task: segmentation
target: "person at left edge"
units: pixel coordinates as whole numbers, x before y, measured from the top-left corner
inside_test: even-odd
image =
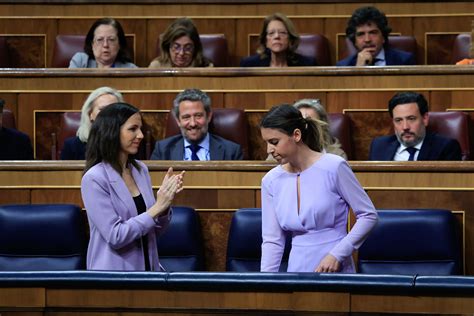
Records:
[[[161,271],[156,240],[156,235],[166,228],[172,216],[171,204],[176,194],[182,190],[184,171],[178,174],[173,174],[173,169],[169,168],[155,198],[153,193],[151,179],[146,165],[132,158],[137,151],[143,136],[141,115],[138,109],[126,103],[113,103],[100,112],[92,126],[87,147],[85,172],[81,184],[81,194],[87,213],[90,229],[90,239],[87,254],[87,270],[156,271]]]
[[[84,52],[79,52],[74,55],[70,62],[69,68],[137,68],[137,66],[131,62],[127,49],[127,41],[122,27],[118,21],[112,18],[102,18],[95,21],[87,33],[84,46]]]
[[[15,129],[3,126],[3,116],[4,100],[0,98],[0,160],[33,160],[34,158],[33,151],[30,139],[26,134]]]

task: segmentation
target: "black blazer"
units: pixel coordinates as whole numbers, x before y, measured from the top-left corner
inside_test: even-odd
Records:
[[[34,159],[32,147],[29,137],[25,134],[15,129],[6,128],[2,127],[0,130],[0,160],[32,160]]]
[[[460,145],[457,140],[448,138],[437,134],[431,133],[427,131],[424,141],[419,153],[417,160],[461,160],[462,158]],[[392,161],[400,144],[395,135],[385,136],[376,138],[372,141],[370,149],[369,160],[386,161]]]
[[[85,158],[86,147],[86,143],[84,143],[78,138],[80,137],[74,136],[76,137],[71,137],[66,139],[63,146],[60,157],[61,160],[84,160]]]
[[[244,58],[240,62],[240,67],[269,67],[271,60],[271,53],[266,51],[266,57],[262,59],[259,54],[254,55]],[[288,60],[288,66],[317,66],[317,63],[315,59],[307,56],[299,55],[301,54],[296,54],[296,61],[292,61]]]

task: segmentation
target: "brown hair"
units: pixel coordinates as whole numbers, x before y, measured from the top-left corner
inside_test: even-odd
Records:
[[[289,43],[287,54],[287,60],[296,61],[296,51],[298,47],[300,41],[300,37],[290,19],[285,15],[281,13],[275,13],[270,15],[265,18],[263,26],[261,32],[259,36],[259,47],[257,48],[257,52],[261,57],[263,59],[267,57],[268,51],[266,46],[267,38],[267,29],[270,22],[275,21],[279,21],[283,23],[288,33]]]
[[[160,56],[156,57],[153,61],[158,61],[163,66],[172,66],[170,52],[170,48],[173,42],[179,38],[187,35],[192,41],[194,45],[193,55],[191,67],[207,67],[210,65],[210,61],[203,55],[202,43],[201,43],[198,31],[192,20],[188,18],[178,18],[169,25],[165,31],[160,37],[160,50],[161,48]]]

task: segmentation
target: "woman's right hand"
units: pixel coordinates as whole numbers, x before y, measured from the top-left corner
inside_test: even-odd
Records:
[[[167,172],[164,178],[159,190],[157,192],[155,205],[149,210],[151,216],[154,217],[164,215],[168,211],[171,204],[176,194],[183,190],[183,181],[185,170],[177,174],[173,174],[173,169],[174,168],[170,167]]]

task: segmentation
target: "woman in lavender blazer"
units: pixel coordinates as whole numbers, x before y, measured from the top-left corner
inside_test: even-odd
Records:
[[[132,157],[137,151],[143,136],[141,131],[142,119],[138,109],[126,103],[114,103],[102,110],[92,125],[88,141],[85,172],[81,184],[81,193],[87,213],[90,229],[90,238],[87,255],[87,270],[160,271],[160,267],[156,241],[156,235],[168,225],[171,217],[170,205],[176,193],[182,190],[183,173],[173,174],[172,168],[169,169],[155,198],[152,189],[152,184],[146,165]]]
[[[353,251],[359,248],[377,221],[377,214],[371,201],[357,180],[346,161],[341,157],[328,153],[322,154],[323,135],[321,125],[310,118],[303,118],[299,110],[290,105],[280,105],[271,109],[260,124],[262,136],[267,144],[267,150],[280,164],[267,173],[262,180],[262,248],[261,271],[278,272],[285,246],[286,234],[291,234],[292,242],[287,272],[336,272],[351,273],[355,271],[352,255]],[[356,217],[356,222],[351,231],[347,234],[348,213],[351,207]]]

